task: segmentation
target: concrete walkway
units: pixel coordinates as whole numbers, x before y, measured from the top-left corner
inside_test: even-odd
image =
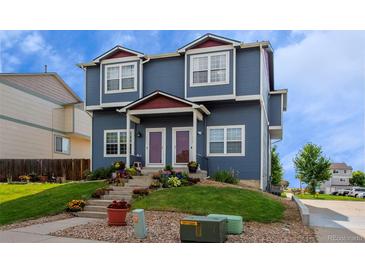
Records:
[[[356,243],[365,242],[365,202],[357,201],[318,200],[314,200],[302,199],[301,201],[308,207],[310,214],[310,226],[314,228],[315,230],[318,241],[327,243],[331,242],[338,243],[342,242],[345,243]]]
[[[0,231],[0,243],[101,243],[98,241],[80,239],[60,237],[52,236],[48,234],[71,227],[97,221],[99,219],[87,218],[71,218],[69,219],[60,220],[41,224],[32,225],[24,227],[18,228],[2,231]]]

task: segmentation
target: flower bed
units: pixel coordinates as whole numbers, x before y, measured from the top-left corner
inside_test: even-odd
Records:
[[[165,169],[159,171],[152,176],[153,180],[149,188],[152,189],[164,188],[168,188],[186,186],[190,186],[198,183],[201,180],[198,178],[193,178],[189,177],[188,173],[172,169],[172,167],[170,166],[166,166]]]

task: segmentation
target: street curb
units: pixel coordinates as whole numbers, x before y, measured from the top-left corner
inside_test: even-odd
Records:
[[[292,200],[296,203],[298,207],[300,212],[303,225],[308,226],[309,226],[310,222],[310,219],[309,210],[298,198],[293,195],[292,198]]]

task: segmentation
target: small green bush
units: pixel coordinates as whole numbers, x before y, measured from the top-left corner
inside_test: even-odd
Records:
[[[106,168],[103,167],[101,168],[96,169],[90,173],[87,177],[87,180],[97,180],[106,179],[110,178],[113,171],[114,170],[110,167],[106,167]]]
[[[232,184],[236,184],[240,181],[239,180],[236,176],[233,170],[231,171],[225,170],[221,170],[216,172],[215,172],[212,177],[213,180],[220,182]]]
[[[124,171],[131,176],[136,176],[137,174],[137,169],[134,167],[130,167],[132,168],[128,168]]]
[[[167,171],[172,171],[173,169],[172,165],[168,164],[166,165],[164,170]]]
[[[168,182],[167,182],[169,187],[177,187],[181,186],[181,180],[177,177],[173,176],[168,178]]]

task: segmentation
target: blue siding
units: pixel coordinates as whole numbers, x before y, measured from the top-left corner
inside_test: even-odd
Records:
[[[125,115],[118,112],[117,113],[115,109],[111,110],[93,111],[92,128],[92,168],[95,169],[101,167],[105,167],[111,165],[114,161],[119,160],[125,161],[125,157],[104,157],[104,130],[113,129],[126,129],[126,124]]]
[[[189,55],[187,59],[187,93],[187,97],[213,96],[220,95],[232,95],[233,93],[233,50],[229,50],[229,67],[229,84],[217,85],[213,85],[197,87],[190,87],[190,58],[197,54],[195,54]]]
[[[144,64],[143,71],[143,84],[144,96],[148,95],[156,90],[160,90],[179,97],[184,97],[184,58],[183,56],[177,57],[161,59],[154,59]]]
[[[105,66],[111,64],[102,65],[102,103],[124,102],[131,102],[136,100],[139,99],[140,82],[139,79],[140,75],[140,71],[139,67],[140,61],[130,61],[126,62],[118,62],[114,63],[117,64],[135,62],[137,63],[136,67],[137,73],[137,91],[133,92],[124,92],[112,94],[105,94],[105,84],[104,80],[105,74]]]
[[[236,94],[239,96],[260,94],[260,53],[259,48],[253,48],[251,49],[243,49],[237,50],[236,55]]]
[[[86,71],[86,96],[85,94],[86,100],[86,106],[97,105],[99,105],[100,97],[100,73],[99,66],[94,66],[96,67],[88,67]]]
[[[238,172],[241,179],[254,179],[258,180],[260,177],[260,106],[258,102],[243,102],[237,103],[213,104],[205,104],[207,108],[211,111],[211,115],[206,118],[206,126],[238,125],[245,125],[245,156],[223,157],[214,157],[212,156],[208,157],[209,171],[211,175],[216,171],[222,169],[233,169]]]
[[[269,120],[270,126],[281,126],[281,114],[282,116],[281,109],[281,94],[278,94],[274,95],[270,95],[269,102]]]

